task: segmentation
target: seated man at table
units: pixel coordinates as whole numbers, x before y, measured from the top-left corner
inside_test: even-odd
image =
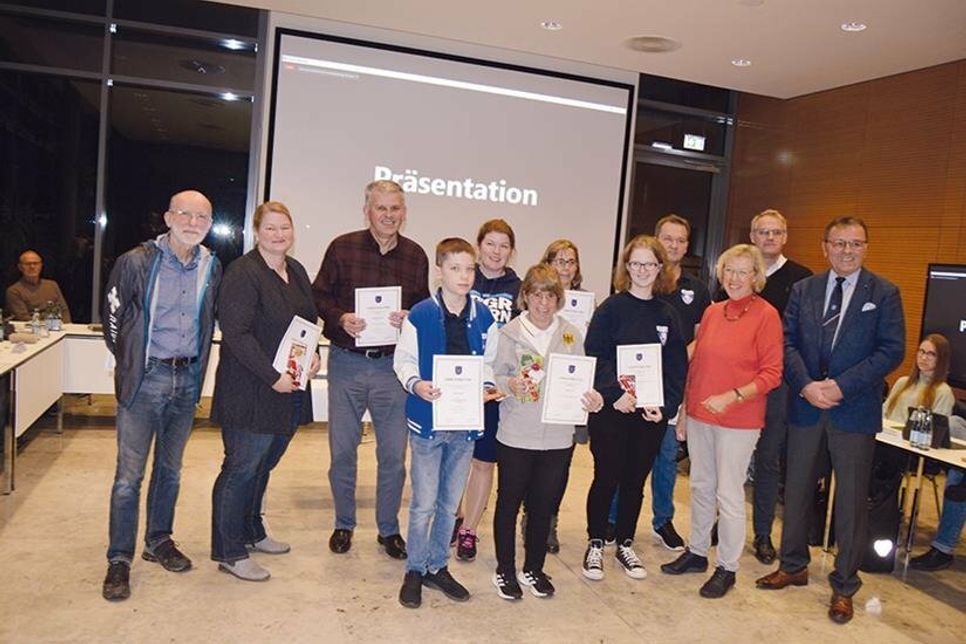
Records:
[[[26,250],[19,256],[18,267],[22,277],[6,290],[4,313],[15,320],[22,321],[29,321],[33,310],[38,309],[44,312],[49,302],[58,307],[64,323],[71,323],[70,311],[58,284],[54,280],[41,278],[43,263],[41,256],[33,250]]]
[[[966,471],[956,468],[950,468],[947,475],[943,506],[936,535],[927,553],[912,558],[908,564],[914,569],[925,571],[938,571],[951,566],[954,560],[954,552],[959,542],[966,519]],[[958,416],[950,416],[950,434],[957,439],[966,440],[966,420]]]

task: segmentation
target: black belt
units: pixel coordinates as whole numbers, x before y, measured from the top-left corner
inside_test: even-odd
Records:
[[[159,363],[175,367],[181,367],[196,363],[198,360],[198,356],[192,357],[184,357],[162,358],[151,358]]]
[[[345,347],[346,350],[363,356],[368,359],[379,359],[393,356],[394,352],[394,348],[388,349],[382,349]]]

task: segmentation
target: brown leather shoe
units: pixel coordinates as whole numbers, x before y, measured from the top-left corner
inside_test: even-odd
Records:
[[[853,605],[852,598],[837,594],[833,592],[830,603],[828,613],[830,619],[839,624],[844,624],[850,621],[853,616]]]
[[[808,569],[804,568],[797,572],[789,573],[780,569],[756,580],[756,585],[759,589],[774,590],[782,589],[788,586],[804,586],[808,584]]]

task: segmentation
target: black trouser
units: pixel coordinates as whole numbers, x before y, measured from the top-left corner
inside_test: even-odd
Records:
[[[836,482],[834,515],[837,552],[834,569],[829,575],[829,582],[834,591],[842,595],[851,596],[862,586],[857,574],[868,536],[868,493],[875,443],[875,435],[845,432],[832,427],[829,414],[823,411],[817,424],[803,427],[793,426],[788,429],[788,455],[784,516],[781,546],[781,568],[787,572],[797,572],[809,564],[808,535],[810,511],[812,507],[820,454],[825,450],[829,454]]]
[[[781,479],[782,465],[787,437],[787,413],[788,385],[783,380],[780,385],[768,394],[766,407],[765,422],[756,446],[754,465],[753,525],[755,537],[770,537],[775,513]]]
[[[517,517],[521,503],[527,502],[527,523],[524,537],[525,559],[523,570],[537,572],[542,571],[546,555],[546,541],[554,505],[561,482],[569,466],[572,448],[553,450],[530,450],[510,447],[497,442],[498,469],[498,486],[496,508],[494,515],[494,539],[499,573],[507,575],[515,574],[515,540]]]
[[[645,420],[639,410],[626,415],[617,411],[607,404],[601,411],[592,415],[589,422],[590,446],[594,461],[594,477],[587,498],[587,518],[589,538],[604,540],[609,510],[615,491],[620,488],[615,535],[619,544],[628,539],[633,540],[642,504],[643,487],[660,447],[667,425],[666,419],[654,424]]]

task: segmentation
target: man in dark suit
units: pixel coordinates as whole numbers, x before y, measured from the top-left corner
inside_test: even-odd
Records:
[[[822,247],[832,269],[794,284],[784,317],[785,339],[785,377],[792,395],[789,410],[788,459],[780,569],[756,581],[759,588],[774,589],[808,584],[808,520],[820,452],[827,449],[836,479],[835,502],[835,529],[838,551],[829,581],[833,591],[828,614],[833,621],[846,624],[853,616],[852,597],[861,585],[857,573],[868,532],[867,498],[876,433],[881,430],[881,395],[884,377],[903,361],[905,333],[900,291],[890,282],[861,268],[869,245],[866,223],[855,217],[840,217],[826,225]]]

